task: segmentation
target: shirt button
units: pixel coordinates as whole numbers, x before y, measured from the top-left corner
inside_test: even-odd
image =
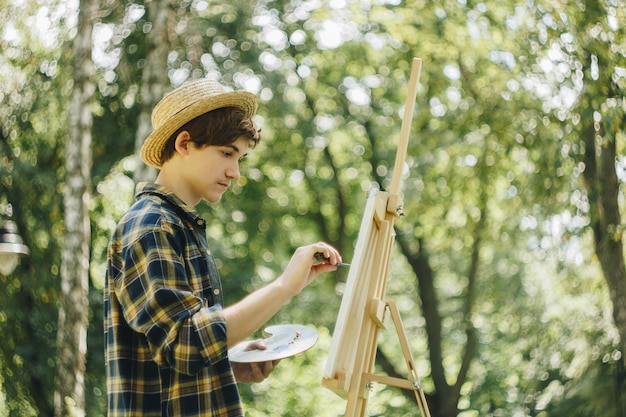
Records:
[[[220,290],[218,289],[214,289],[213,292],[215,296],[216,294],[216,296],[220,294]]]

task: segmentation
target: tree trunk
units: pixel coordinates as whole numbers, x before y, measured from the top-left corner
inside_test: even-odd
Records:
[[[170,84],[168,76],[167,57],[170,50],[169,31],[168,32],[169,22],[173,20],[174,6],[172,0],[154,0],[147,3],[147,17],[152,20],[152,28],[146,37],[147,47],[146,64],[142,73],[141,98],[141,108],[135,142],[137,165],[134,175],[134,182],[149,181],[154,179],[155,169],[146,165],[141,161],[140,154],[141,146],[152,130],[151,117],[152,110],[157,103],[164,95]]]
[[[65,230],[61,264],[61,288],[58,322],[55,392],[54,398],[55,416],[59,417],[85,415],[85,383],[84,379],[87,344],[90,226],[88,204],[90,197],[92,105],[95,89],[93,81],[94,67],[91,58],[91,40],[94,14],[98,8],[94,0],[82,0],[80,4],[77,34],[73,42],[73,78],[74,82],[68,118],[69,135],[66,146],[66,175],[64,195],[64,208]]]
[[[623,244],[623,227],[620,212],[620,185],[616,170],[618,135],[624,131],[624,111],[619,109],[619,104],[611,104],[612,100],[618,103],[623,93],[614,74],[615,63],[613,58],[616,54],[610,48],[609,43],[601,42],[590,36],[586,41],[580,54],[580,60],[584,65],[585,86],[578,103],[582,126],[580,134],[585,147],[583,175],[589,201],[590,226],[594,233],[595,251],[608,287],[613,309],[613,317],[620,339],[621,361],[626,365],[626,269]],[[591,1],[587,7],[595,13],[585,14],[586,19],[578,25],[585,28],[594,28],[601,24],[608,17],[598,11],[604,9]],[[594,58],[598,73],[593,75]]]
[[[615,168],[616,154],[616,137],[611,135],[609,131],[602,129],[598,131],[594,126],[593,115],[589,113],[588,124],[583,131],[583,138],[585,142],[585,163],[584,178],[590,205],[590,225],[594,233],[595,250],[608,288],[613,307],[613,318],[620,337],[620,349],[622,353],[622,361],[626,365],[626,270],[623,250],[621,224],[621,218],[619,210],[619,184]]]

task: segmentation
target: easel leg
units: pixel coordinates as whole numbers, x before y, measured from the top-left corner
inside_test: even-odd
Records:
[[[409,371],[409,378],[399,378],[386,375],[380,375],[369,372],[363,372],[353,378],[353,385],[349,391],[348,402],[345,415],[347,417],[364,417],[366,412],[367,396],[368,392],[367,388],[369,383],[375,382],[383,384],[413,391],[419,408],[421,417],[431,417],[423,389],[417,373],[415,364],[410,351],[408,341],[397,306],[392,302],[387,302],[383,311],[390,313],[395,327],[406,364]],[[382,322],[381,316],[376,322]]]
[[[388,301],[387,306],[391,315],[400,343],[401,348],[410,374],[410,382],[412,383],[413,389],[420,411],[420,415],[423,417],[431,417],[423,390],[416,368],[411,352],[409,348],[408,339],[402,323],[400,314],[396,304],[392,301]]]

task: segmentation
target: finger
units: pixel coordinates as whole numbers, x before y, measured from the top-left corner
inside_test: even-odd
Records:
[[[258,350],[265,350],[268,348],[267,347],[262,339],[258,339],[254,341],[252,341],[246,346],[245,351]]]
[[[267,376],[261,366],[259,366],[263,363],[250,363],[251,380],[257,383],[262,382]]]
[[[318,263],[320,264],[313,265],[312,269],[314,270],[315,274],[319,274],[319,273],[336,271],[338,268],[337,264],[334,265],[330,263]]]
[[[263,364],[262,370],[264,378],[267,378],[271,372],[275,369],[275,361],[268,361],[264,363]]]
[[[337,250],[332,246],[324,242],[319,242],[313,245],[316,249],[315,258],[322,262],[326,262],[334,265],[334,264],[342,262],[341,256]]]

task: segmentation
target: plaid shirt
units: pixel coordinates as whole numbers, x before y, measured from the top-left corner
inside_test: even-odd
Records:
[[[217,269],[207,244],[205,221],[173,194],[163,187],[153,184],[140,184],[137,188],[136,201],[120,221],[109,243],[104,299],[105,349],[109,417],[146,417],[243,416],[239,393],[227,352],[226,327],[222,306],[221,286]]]

